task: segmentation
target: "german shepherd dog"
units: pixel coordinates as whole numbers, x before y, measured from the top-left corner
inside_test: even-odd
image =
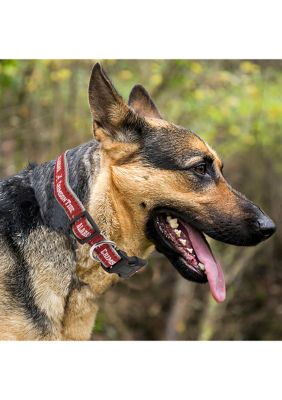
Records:
[[[229,244],[246,246],[255,245],[271,236],[275,230],[275,224],[261,209],[229,185],[222,175],[222,163],[214,150],[198,136],[189,130],[164,120],[146,90],[140,84],[133,87],[127,105],[122,99],[100,65],[96,64],[92,71],[89,88],[89,100],[93,121],[94,139],[67,152],[70,186],[105,236],[129,255],[145,258],[155,249],[165,255],[184,278],[199,283],[209,282],[211,293],[217,301],[224,301],[225,287],[222,270],[212,253],[203,233],[215,239]],[[54,197],[54,160],[40,165],[30,165],[15,176],[0,181],[0,338],[24,340],[85,340],[90,338],[97,311],[97,298],[119,279],[118,275],[106,273],[99,263],[89,258],[89,246],[79,244],[69,232],[67,216]]]

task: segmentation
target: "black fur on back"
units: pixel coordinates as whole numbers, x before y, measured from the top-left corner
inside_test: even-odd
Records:
[[[31,185],[30,181],[34,166],[29,166],[16,176],[0,181],[0,234],[12,236],[22,234],[26,235],[33,229],[43,223],[40,215],[40,207],[36,199],[34,190]]]
[[[44,225],[56,231],[60,231],[67,233],[66,226],[67,228],[68,219],[64,211],[57,202],[53,193],[54,188],[53,184],[55,160],[39,165],[31,164],[17,175],[0,181],[0,234],[13,236],[21,234],[26,235],[32,230],[40,225]],[[94,140],[79,147],[69,150],[67,156],[69,171],[69,178],[71,187],[84,204],[88,202],[89,186],[91,178],[91,167],[90,158],[92,154],[96,149],[98,145]]]
[[[54,187],[53,183],[55,162],[54,160],[41,165],[31,164],[17,175],[0,181],[0,236],[13,256],[15,263],[5,275],[4,284],[12,302],[23,310],[24,315],[41,331],[43,336],[48,334],[52,328],[52,324],[47,315],[37,306],[31,276],[31,269],[24,256],[23,248],[31,231],[41,226],[45,226],[52,230],[68,235],[72,249],[76,246],[76,241],[70,237],[67,229],[68,219],[64,211],[57,202],[53,193]],[[67,152],[70,185],[85,206],[89,195],[89,186],[91,182],[93,163],[91,159],[93,153],[97,148],[98,144],[94,140]],[[95,168],[100,167],[96,164]],[[99,164],[99,158],[96,163]]]

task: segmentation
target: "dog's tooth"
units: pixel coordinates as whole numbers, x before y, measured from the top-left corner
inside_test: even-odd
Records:
[[[179,241],[184,247],[186,244],[188,242],[184,239],[179,239]]]
[[[198,266],[202,271],[205,271],[205,265],[201,263],[199,263]]]
[[[169,222],[172,218],[169,214],[166,218],[167,222]]]
[[[180,237],[181,235],[181,230],[175,229],[174,230],[174,231],[177,237]]]
[[[187,249],[189,253],[193,253],[193,249],[191,248],[187,248]]]
[[[168,221],[170,226],[172,226],[170,227],[174,229],[178,228],[179,225],[178,222],[177,218],[173,218],[175,219],[171,219]]]

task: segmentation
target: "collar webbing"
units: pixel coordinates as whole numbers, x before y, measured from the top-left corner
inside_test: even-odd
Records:
[[[124,278],[129,277],[146,264],[145,260],[135,257],[128,257],[126,253],[117,249],[115,243],[106,239],[83,205],[77,196],[70,187],[68,176],[68,167],[66,155],[66,151],[57,158],[54,171],[54,196],[65,212],[70,220],[69,227],[69,232],[73,234],[78,243],[90,245],[90,257],[95,260],[99,261],[105,271],[111,273],[115,273]]]

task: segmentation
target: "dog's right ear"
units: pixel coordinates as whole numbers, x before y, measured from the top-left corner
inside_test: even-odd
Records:
[[[149,94],[146,90],[142,85],[135,85],[131,91],[129,98],[128,104],[132,107],[137,114],[142,117],[146,117],[153,118],[162,119],[158,109],[157,108]]]
[[[126,116],[128,112],[128,107],[116,90],[100,64],[96,63],[92,71],[89,86],[89,101],[94,123],[94,128],[100,127],[105,128],[117,127]]]

